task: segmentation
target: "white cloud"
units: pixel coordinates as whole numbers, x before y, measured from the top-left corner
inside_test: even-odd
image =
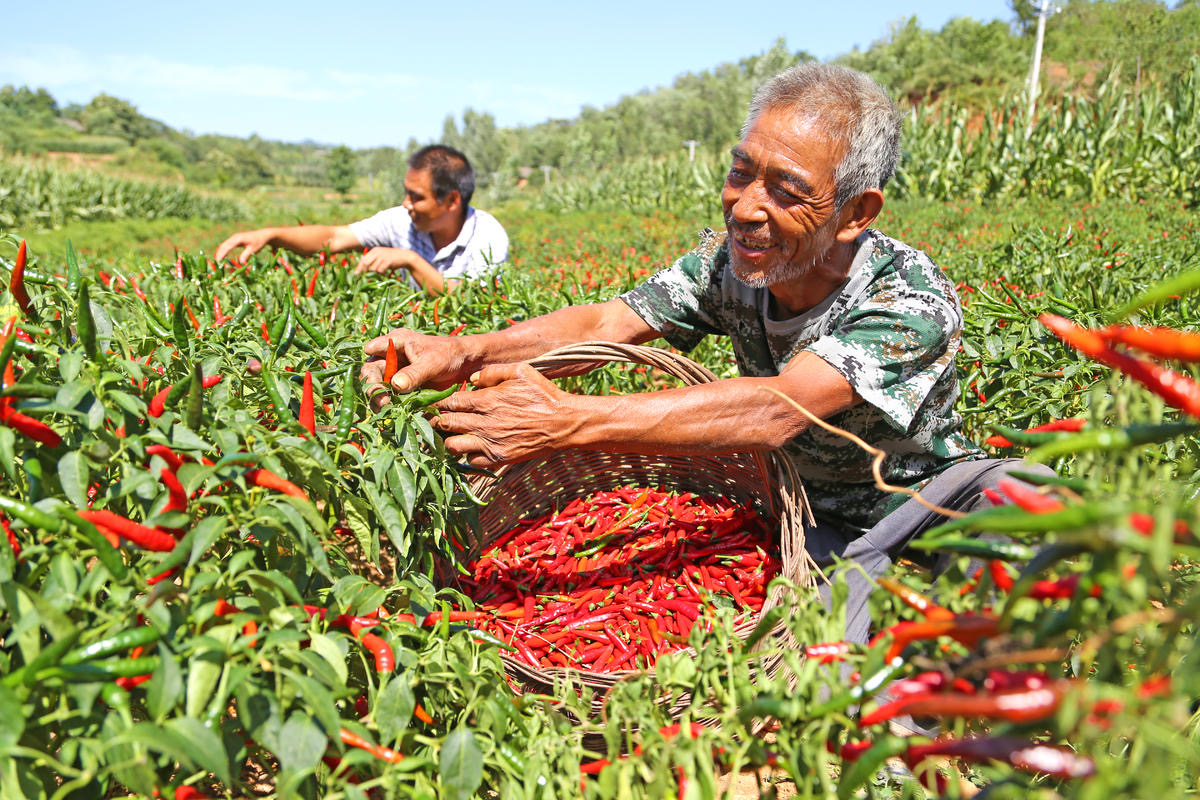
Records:
[[[199,65],[173,61],[142,55],[103,55],[89,59],[73,47],[42,48],[36,55],[0,53],[0,82],[49,87],[52,92],[91,95],[101,91],[131,95],[143,90],[167,91],[180,96],[206,96],[263,98],[309,102],[331,102],[359,97],[375,92],[410,87],[420,82],[416,77],[398,73],[358,73],[335,70],[307,70],[256,64]]]

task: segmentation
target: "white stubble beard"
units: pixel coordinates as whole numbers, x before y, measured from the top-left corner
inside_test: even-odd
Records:
[[[739,258],[735,249],[731,245],[730,254],[730,265],[735,277],[750,288],[758,289],[781,283],[798,281],[806,277],[813,268],[824,261],[835,244],[835,239],[838,216],[835,214],[815,231],[810,239],[812,252],[810,256],[791,261],[773,270],[749,273],[739,264]],[[727,215],[726,222],[729,235],[733,236]]]

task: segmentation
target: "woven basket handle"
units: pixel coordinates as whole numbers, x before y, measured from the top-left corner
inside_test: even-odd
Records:
[[[607,363],[620,362],[640,363],[660,370],[678,379],[686,385],[697,385],[717,381],[716,375],[706,368],[684,356],[661,348],[638,345],[599,341],[588,341],[565,346],[547,352],[526,362],[544,373],[556,373],[563,370],[575,374],[580,366],[591,364],[590,370]]]

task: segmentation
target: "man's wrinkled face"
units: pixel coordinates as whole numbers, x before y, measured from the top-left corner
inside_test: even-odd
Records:
[[[429,232],[439,220],[449,213],[455,194],[449,194],[441,203],[435,198],[432,173],[425,169],[409,169],[404,177],[405,197],[402,204],[409,212],[412,222],[416,229],[423,232]]]
[[[813,122],[798,118],[787,109],[765,109],[732,152],[732,162],[721,196],[730,243],[731,265],[736,276],[749,286],[759,288],[802,279],[813,266],[822,262],[833,246],[838,223],[835,207],[834,171],[842,154],[840,146],[834,146]]]

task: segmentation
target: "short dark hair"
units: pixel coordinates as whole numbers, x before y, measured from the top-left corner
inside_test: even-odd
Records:
[[[435,197],[440,203],[453,191],[458,191],[464,205],[469,204],[475,188],[475,175],[470,163],[465,155],[452,147],[436,144],[422,147],[410,156],[407,162],[409,169],[430,170],[432,177],[432,186]]]

